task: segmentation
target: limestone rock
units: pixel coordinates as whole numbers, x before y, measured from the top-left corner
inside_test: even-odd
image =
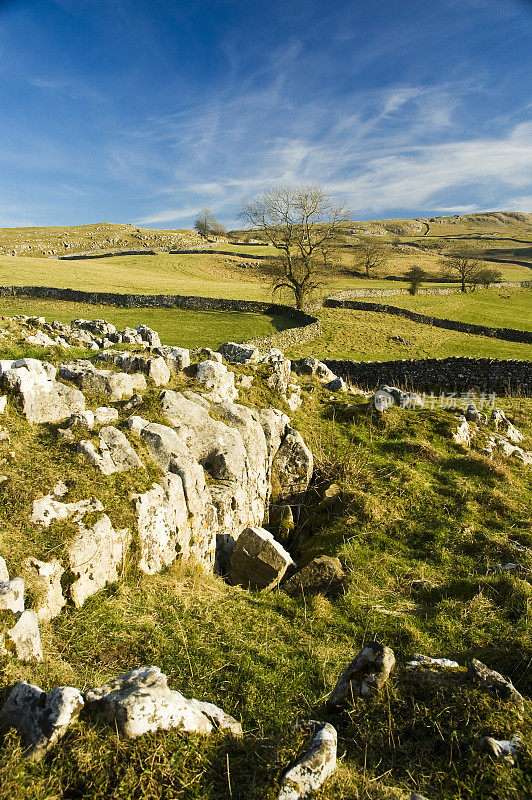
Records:
[[[238,395],[238,391],[234,384],[235,374],[228,370],[224,364],[211,360],[206,360],[198,364],[196,379],[205,387],[207,397],[215,402],[231,401],[236,399]]]
[[[27,579],[36,596],[34,600],[33,607],[39,621],[47,622],[59,615],[66,602],[62,592],[61,579],[64,569],[62,564],[56,559],[49,562],[44,562],[30,557],[24,561],[23,566]]]
[[[346,702],[352,701],[352,697],[367,697],[378,692],[387,680],[395,664],[395,657],[393,651],[387,646],[377,642],[370,642],[362,648],[355,658],[347,667],[341,675],[327,702],[328,707],[334,707]]]
[[[287,394],[287,388],[290,381],[291,373],[291,360],[282,358],[271,365],[271,373],[268,377],[266,382],[268,387],[284,396]]]
[[[321,381],[327,383],[331,381],[336,377],[332,371],[323,363],[312,357],[307,357],[293,363],[293,368],[296,373],[299,374],[317,377]]]
[[[326,556],[321,556],[315,558],[298,572],[282,584],[282,589],[290,595],[302,594],[307,595],[320,593],[326,596],[333,596],[342,590],[345,573],[338,558]]]
[[[476,659],[473,659],[468,669],[469,676],[484,689],[492,692],[504,700],[512,702],[521,707],[523,706],[523,698],[510,681],[494,670],[489,669],[486,665]]]
[[[0,729],[3,733],[10,728],[15,728],[21,735],[25,756],[34,760],[40,759],[64,734],[67,728],[76,720],[84,703],[81,693],[73,687],[60,686],[47,693],[36,686],[23,682],[15,684],[0,712]]]
[[[405,665],[406,669],[412,670],[421,669],[454,669],[459,668],[460,665],[456,661],[445,658],[437,658],[428,656],[421,654],[413,654],[408,660]]]
[[[0,583],[9,582],[9,574],[6,563],[3,557],[0,556]]]
[[[193,706],[179,692],[168,689],[166,676],[155,666],[138,668],[119,676],[103,686],[88,691],[85,696],[87,711],[104,721],[117,726],[120,733],[128,738],[135,738],[149,732],[174,728],[188,732],[207,734],[212,733],[213,725],[205,714]]]
[[[37,617],[34,611],[26,610],[18,615],[14,626],[3,631],[3,637],[0,633],[0,639],[3,638],[3,642],[0,642],[0,651],[6,653],[11,653],[17,658],[23,661],[41,661],[43,657],[42,647]]]
[[[0,414],[1,414],[5,413],[7,405],[7,395],[3,395],[1,396],[0,397]]]
[[[144,324],[139,324],[135,329],[142,339],[145,342],[152,348],[160,347],[161,345],[160,339],[158,333]]]
[[[181,478],[174,474],[166,474],[159,484],[155,482],[150,490],[134,498],[136,509],[140,551],[139,569],[148,574],[155,574],[171,564],[176,558],[178,549],[188,552],[188,542],[186,538],[190,539],[190,529],[188,525],[188,512]],[[182,549],[179,541],[184,539]]]
[[[243,736],[242,726],[237,720],[212,703],[196,700],[194,698],[188,701],[189,706],[196,709],[206,716],[217,729],[230,732],[234,736],[238,738]]]
[[[193,515],[202,514],[206,505],[210,500],[210,495],[207,489],[203,468],[193,458],[186,445],[173,429],[168,426],[148,422],[140,417],[132,417],[129,422],[130,428],[138,432],[145,443],[149,452],[162,469],[179,475],[182,479],[189,512]]]
[[[94,423],[101,425],[117,422],[119,418],[119,414],[117,408],[103,406],[97,408],[94,412]]]
[[[276,541],[270,532],[262,528],[247,528],[239,535],[230,560],[229,577],[231,584],[238,585],[255,590],[272,589],[277,586],[289,567],[296,567],[294,562],[287,551]]]
[[[258,413],[265,437],[270,467],[284,437],[290,422],[289,417],[276,408],[271,408],[260,409]]]
[[[480,749],[490,755],[496,760],[503,760],[511,766],[515,765],[518,755],[523,743],[519,736],[515,736],[510,740],[498,740],[492,737],[482,737],[479,741]]]
[[[313,472],[313,457],[311,451],[306,445],[300,433],[291,427],[287,427],[285,435],[275,456],[272,469],[280,489],[280,495],[285,498],[306,491],[310,482]]]
[[[457,419],[457,426],[455,431],[453,431],[452,436],[453,440],[458,444],[461,444],[465,446],[470,446],[471,442],[471,430],[469,425],[464,416],[458,416]]]
[[[306,724],[315,732],[308,749],[284,775],[281,784],[281,788],[278,796],[279,800],[304,800],[320,788],[325,781],[334,771],[336,767],[337,751],[337,734],[335,729],[330,723],[320,723],[312,721]]]
[[[375,393],[373,400],[373,403],[376,410],[380,412],[384,412],[393,405],[395,404],[395,400],[393,395],[387,389],[379,388]]]
[[[143,464],[123,433],[113,426],[108,426],[100,429],[99,438],[100,453],[97,452],[92,442],[85,440],[80,441],[77,448],[85,457],[105,475],[110,475],[117,472],[122,472],[132,469],[142,468]]]
[[[31,519],[32,523],[47,527],[54,521],[59,520],[64,520],[72,518],[75,522],[80,520],[87,514],[96,511],[102,511],[103,507],[100,501],[94,498],[79,501],[71,503],[66,503],[56,500],[56,492],[37,499],[33,501],[33,505]]]
[[[290,409],[294,411],[301,406],[302,401],[301,394],[301,388],[298,384],[292,383],[287,384],[286,397],[286,402]]]
[[[90,410],[85,409],[85,411],[72,414],[67,423],[67,426],[70,428],[78,426],[91,430],[93,429],[95,420],[94,413]]]
[[[83,411],[85,407],[85,400],[82,393],[55,380],[56,368],[34,359],[20,359],[15,361],[0,361],[0,378],[2,385],[17,393],[20,398],[23,412],[29,422],[34,423],[56,423],[66,419],[75,411]]]
[[[156,349],[156,352],[162,356],[171,372],[176,374],[182,371],[187,367],[190,366],[190,351],[187,349],[178,347],[162,346]]]
[[[0,612],[7,611],[15,615],[22,613],[24,610],[24,597],[25,585],[23,579],[16,577],[14,579],[0,582]]]
[[[130,532],[126,529],[118,530],[114,529],[108,516],[104,514],[91,528],[85,527],[82,523],[78,523],[79,533],[72,543],[67,547],[66,557],[69,570],[69,591],[72,601],[76,607],[80,607],[87,598],[104,588],[107,584],[118,580],[119,574],[126,552],[131,540]]]
[[[60,376],[75,383],[84,392],[92,394],[106,395],[112,403],[128,398],[136,391],[145,391],[147,387],[146,379],[142,373],[130,374],[97,368],[89,361],[82,360],[61,365],[59,372]]]
[[[232,342],[227,342],[220,346],[219,351],[226,360],[232,363],[244,364],[255,363],[259,362],[261,355],[259,350],[255,347],[251,345],[249,346]]]

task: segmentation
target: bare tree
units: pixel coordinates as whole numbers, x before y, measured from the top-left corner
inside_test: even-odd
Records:
[[[367,277],[371,277],[370,273],[376,271],[385,266],[389,258],[390,253],[388,247],[376,237],[359,237],[359,243],[356,247],[355,254],[355,260],[357,264],[363,268]]]
[[[462,292],[467,292],[467,283],[474,283],[473,278],[481,265],[480,252],[476,246],[468,242],[463,242],[452,247],[443,258],[442,263],[444,277],[451,277],[458,276],[460,280]]]
[[[303,309],[308,295],[322,283],[318,278],[320,266],[328,267],[330,254],[342,237],[344,226],[349,219],[349,214],[344,204],[337,204],[327,196],[321,187],[312,185],[291,187],[287,186],[275,188],[252,200],[244,199],[241,216],[254,230],[256,235],[276,248],[279,254],[270,261],[274,292],[286,288],[293,294],[297,309]]]
[[[206,238],[211,234],[219,236],[220,235],[224,235],[226,231],[225,227],[218,222],[211,211],[206,208],[200,211],[195,222],[194,226],[200,235]]]

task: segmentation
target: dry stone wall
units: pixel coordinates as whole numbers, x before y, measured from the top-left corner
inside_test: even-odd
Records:
[[[382,384],[386,384],[422,390],[468,391],[474,389],[484,392],[503,394],[514,392],[521,392],[528,395],[532,395],[532,362],[516,360],[501,360],[485,358],[450,357],[443,359],[400,360],[381,362],[360,362],[336,360],[325,360],[326,364],[334,373],[359,386],[373,389]]]
[[[524,343],[532,343],[532,332],[513,329],[491,327],[461,322],[456,320],[442,319],[418,313],[407,309],[389,305],[353,300],[340,300],[332,298],[327,298],[324,303],[325,306],[333,308],[342,308],[385,313],[403,317],[418,322],[441,328],[510,341]]]

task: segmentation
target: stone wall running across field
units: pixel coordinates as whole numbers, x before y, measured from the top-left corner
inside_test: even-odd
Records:
[[[329,296],[327,299],[340,300],[347,300],[362,297],[384,297],[400,295],[411,295],[410,290],[405,288],[391,289],[375,288],[362,288],[358,289],[341,291]],[[439,287],[429,287],[419,288],[416,293],[420,295],[439,295],[458,294],[462,292],[461,287],[458,285],[455,286]],[[523,281],[521,282],[499,282],[491,285],[490,289],[523,288],[532,288],[532,281]],[[482,291],[484,287],[478,287],[478,291]]]
[[[374,389],[382,384],[389,384],[407,389],[426,390],[438,390],[462,392],[471,390],[493,393],[501,395],[518,392],[527,395],[532,395],[532,362],[516,360],[503,360],[484,358],[451,357],[443,359],[398,360],[381,362],[360,362],[325,359],[326,365],[336,374],[356,385],[369,389]]]
[[[267,337],[251,340],[256,346],[285,348],[318,337],[321,333],[321,325],[316,317],[290,306],[266,302],[176,295],[140,295],[99,292],[88,292],[65,288],[20,286],[0,286],[0,296],[25,296],[97,305],[101,304],[132,308],[176,308],[200,311],[220,311],[254,313],[273,316],[282,315],[294,320],[294,327],[273,334]]]
[[[384,304],[351,300],[343,300],[330,297],[323,302],[325,306],[333,308],[342,308],[386,313],[407,318],[411,320],[436,327],[477,335],[487,336],[493,338],[522,343],[532,343],[532,332],[503,328],[495,328],[447,319],[442,319],[422,314],[403,308]]]

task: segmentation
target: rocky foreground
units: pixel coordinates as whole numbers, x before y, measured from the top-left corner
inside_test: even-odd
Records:
[[[67,606],[79,608],[91,597],[119,579],[126,562],[133,560],[141,574],[154,575],[170,567],[177,557],[197,563],[245,590],[282,590],[297,597],[319,592],[331,597],[342,591],[344,572],[338,559],[321,555],[301,568],[273,532],[293,529],[293,509],[313,479],[314,456],[300,433],[293,427],[286,411],[294,411],[302,404],[300,377],[309,375],[330,392],[361,395],[314,358],[291,362],[278,349],[262,353],[255,347],[226,342],[218,352],[163,346],[156,332],[142,325],[121,331],[104,321],[76,320],[69,326],[39,318],[18,317],[3,321],[1,339],[7,348],[15,343],[67,352],[74,347],[95,352],[91,358],[70,358],[55,365],[47,360],[26,357],[0,360],[0,414],[22,416],[30,426],[47,426],[65,447],[64,473],[46,495],[36,496],[27,512],[32,529],[43,532],[60,523],[69,523],[74,531],[57,557],[45,561],[29,548],[19,574],[11,575],[0,557],[0,649],[4,656],[32,663],[44,658],[39,626],[59,616]],[[207,735],[218,729],[242,738],[242,726],[231,714],[211,703],[187,698],[168,686],[166,677],[157,666],[139,666],[105,684],[84,691],[64,685],[47,692],[22,681],[13,688],[0,712],[0,727],[18,729],[26,756],[38,761],[54,746],[79,715],[112,725],[127,739],[170,728]],[[524,438],[499,408],[486,415],[470,404],[464,413],[450,409],[448,437],[491,458],[496,453],[531,465],[532,454],[519,446]],[[298,724],[310,734],[309,747],[282,777],[279,799],[298,800],[317,790],[336,767],[337,731],[330,723],[313,720]],[[393,650],[378,642],[369,642],[347,666],[324,705],[330,711],[381,692],[397,664]],[[105,497],[79,497],[69,477],[69,462],[80,462],[104,476],[140,474],[156,478],[141,492],[129,494],[134,521],[130,527],[116,528],[107,512]],[[525,702],[509,680],[476,659],[469,666],[468,679],[498,699],[523,709]],[[385,386],[365,398],[380,415],[397,405],[407,414],[423,402],[417,394]],[[485,736],[479,745],[495,758],[516,764],[522,744],[518,734],[510,741]],[[441,673],[466,671],[455,661],[416,654],[400,669]],[[281,407],[239,404],[239,391],[264,384],[279,400]],[[16,458],[8,425],[0,428],[4,451],[2,484],[9,481],[9,462]],[[321,503],[331,507],[338,499],[338,487],[332,482]],[[156,405],[145,402],[145,395],[157,387]],[[501,571],[519,571],[517,564],[499,564]],[[246,372],[231,370],[232,365],[246,366]]]

